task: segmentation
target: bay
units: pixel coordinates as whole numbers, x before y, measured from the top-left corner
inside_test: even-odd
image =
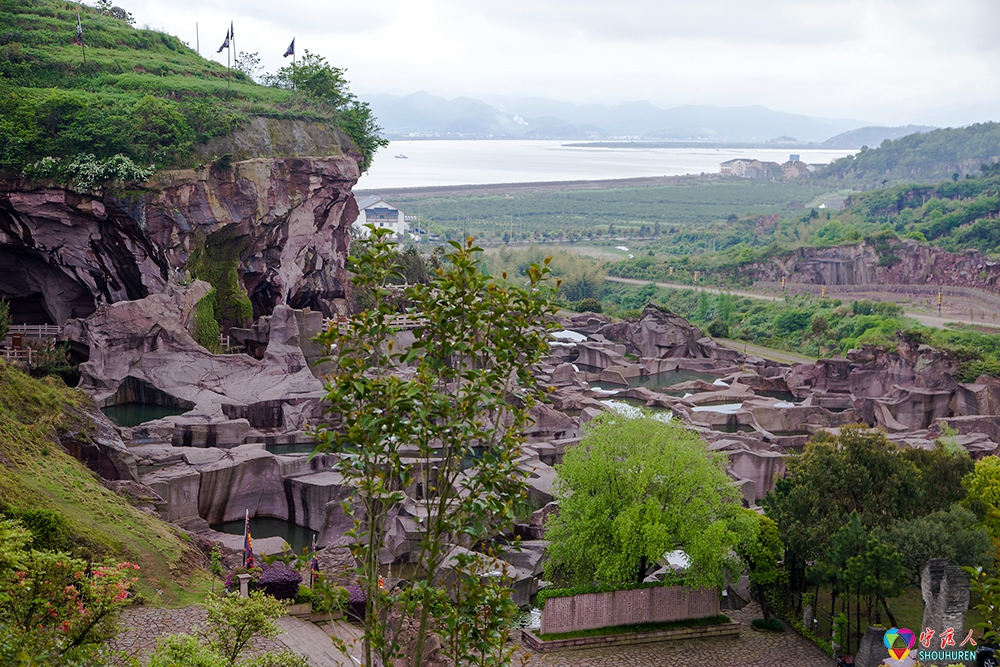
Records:
[[[740,157],[753,158],[781,163],[788,160],[790,154],[798,154],[803,162],[821,165],[855,152],[851,150],[795,149],[783,148],[748,149],[715,147],[592,147],[568,146],[566,141],[527,140],[399,140],[378,151],[369,170],[358,182],[357,190],[373,190],[394,188],[585,180],[597,180],[709,173],[718,173],[720,162]]]

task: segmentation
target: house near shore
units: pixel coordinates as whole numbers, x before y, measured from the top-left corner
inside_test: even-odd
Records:
[[[815,166],[801,162],[799,154],[791,154],[787,162],[781,164],[771,161],[762,161],[757,159],[743,158],[737,158],[720,163],[720,175],[757,180],[773,181],[778,180],[790,180],[801,177],[815,170]]]
[[[388,203],[381,197],[373,195],[358,199],[359,216],[352,225],[352,229],[356,237],[361,238],[367,236],[368,232],[366,225],[370,224],[378,228],[387,228],[391,230],[394,237],[398,240],[402,239],[408,232],[408,224],[411,220],[411,216],[406,216],[404,211]]]

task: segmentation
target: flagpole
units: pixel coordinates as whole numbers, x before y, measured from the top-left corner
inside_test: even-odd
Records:
[[[87,70],[87,64],[86,57],[85,46],[82,35],[82,23],[79,13],[78,16],[78,39],[81,46],[81,50],[83,58],[84,69]]]
[[[196,50],[199,56],[200,56],[200,38],[199,33],[198,22],[196,22]]]

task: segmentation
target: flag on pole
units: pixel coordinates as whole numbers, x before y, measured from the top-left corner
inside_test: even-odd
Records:
[[[295,52],[295,37],[293,39],[283,55],[283,57],[293,56],[294,58]]]
[[[231,34],[231,30],[226,32],[227,34],[223,43],[218,49],[217,53],[221,53],[222,50],[229,48],[230,44]]]
[[[79,44],[84,47],[83,38],[83,32],[81,19],[78,13],[78,22],[76,35],[75,39],[70,43],[75,44]]]
[[[244,547],[243,558],[243,566],[249,569],[255,566],[252,548],[252,540],[249,521],[249,513],[246,509],[245,522]]]
[[[317,556],[316,541],[315,533],[312,537],[312,558],[310,568],[311,575],[310,586],[314,585],[320,573],[320,569]]]
[[[230,25],[229,35],[231,39],[234,39],[235,35],[234,36],[233,21],[231,21],[231,27]]]

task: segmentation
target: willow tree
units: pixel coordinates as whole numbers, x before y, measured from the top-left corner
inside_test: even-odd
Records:
[[[546,537],[549,541],[545,578],[575,585],[623,585],[640,582],[668,552],[683,551],[689,561],[683,583],[698,586],[721,585],[731,549],[756,528],[741,506],[739,492],[725,472],[725,455],[709,453],[696,433],[680,426],[660,422],[649,417],[633,418],[607,413],[590,422],[588,431],[578,446],[566,451],[562,464],[557,466],[556,496],[560,506],[559,513],[548,520]]]
[[[464,244],[452,243],[452,251],[427,283],[406,288],[404,298],[420,310],[409,314],[420,322],[410,346],[396,344],[396,300],[387,286],[399,280],[398,256],[385,231],[370,226],[370,239],[357,247],[350,263],[355,286],[369,295],[368,306],[344,326],[319,336],[331,351],[329,359],[335,366],[325,387],[331,426],[321,431],[319,450],[340,454],[338,468],[354,493],[342,506],[355,520],[349,537],[366,597],[364,648],[366,664],[389,664],[400,658],[399,616],[408,617],[417,630],[411,663],[420,666],[426,637],[433,631],[441,637],[444,650],[454,664],[507,664],[513,649],[505,645],[514,609],[507,589],[488,573],[498,569],[487,555],[454,547],[476,548],[513,525],[516,510],[526,497],[524,474],[517,466],[529,410],[543,395],[535,380],[536,368],[548,350],[548,324],[555,311],[553,289],[547,286],[548,262],[528,267],[523,287],[480,273],[475,256],[482,251],[469,238]],[[380,588],[380,563],[391,518],[408,496],[417,507],[420,536],[414,576],[405,587]]]

